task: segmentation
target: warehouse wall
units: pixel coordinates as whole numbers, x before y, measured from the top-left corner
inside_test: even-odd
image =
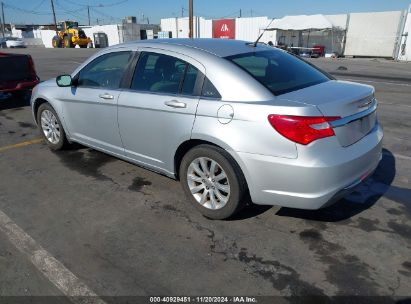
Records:
[[[267,17],[253,17],[249,18],[236,18],[235,21],[236,22],[235,26],[236,38],[237,40],[254,41],[258,38],[260,34],[260,30],[265,29],[270,21]]]
[[[388,12],[368,13],[351,13],[347,33],[345,53],[346,56],[360,56],[383,57],[389,57],[394,58],[397,41],[399,33],[398,32],[403,13],[400,11],[392,11]]]
[[[95,45],[94,36],[93,34],[99,32],[103,32],[107,34],[109,46],[115,45],[123,42],[121,35],[119,31],[119,27],[116,23],[112,25],[99,25],[88,27],[82,27],[82,28],[87,36],[91,38],[93,42],[93,45]],[[138,31],[138,37],[140,34]],[[139,27],[138,30],[139,31]]]
[[[209,19],[200,18],[200,26],[199,37],[202,38],[212,38],[212,21],[213,20]]]
[[[162,31],[172,31],[172,38],[189,38],[189,17],[182,17],[180,18],[171,18],[161,19],[161,22],[160,26]],[[194,16],[193,37],[196,38],[212,38],[212,28],[211,24],[212,20],[207,20],[201,17]]]
[[[161,19],[160,24],[161,31],[170,31],[172,32],[172,36],[173,38],[177,38],[177,18],[164,18],[166,19]]]
[[[48,48],[52,48],[52,39],[56,34],[57,33],[53,30],[37,30],[33,31],[35,39],[36,38],[41,38],[45,47]]]

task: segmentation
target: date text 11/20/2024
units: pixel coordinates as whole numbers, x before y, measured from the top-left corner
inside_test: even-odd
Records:
[[[222,296],[224,297],[212,296],[195,296],[197,297],[183,296],[180,297],[176,296],[172,296],[170,297],[165,296],[161,297],[150,297],[150,303],[259,303],[255,297],[243,296],[234,296],[230,297]]]

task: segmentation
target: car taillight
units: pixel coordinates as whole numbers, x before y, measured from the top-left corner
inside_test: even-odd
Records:
[[[299,116],[277,115],[272,114],[268,116],[268,119],[273,128],[285,137],[299,144],[306,145],[318,139],[328,137],[336,135],[335,134],[331,126],[328,122],[339,119],[341,117],[305,116]]]

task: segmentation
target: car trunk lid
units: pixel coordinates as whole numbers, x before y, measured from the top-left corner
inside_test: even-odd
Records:
[[[296,91],[281,95],[280,99],[285,99],[295,101],[306,104],[316,106],[323,115],[328,117],[333,116],[339,116],[341,118],[332,122],[331,124],[340,144],[345,147],[353,144],[358,141],[371,131],[374,127],[376,122],[376,109],[377,103],[374,97],[374,88],[370,86],[342,81],[330,81]]]

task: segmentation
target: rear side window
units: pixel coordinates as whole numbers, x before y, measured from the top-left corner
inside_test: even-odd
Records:
[[[147,91],[157,93],[179,94],[180,89],[180,85],[186,70],[187,63],[177,58],[162,54],[143,52],[140,56],[134,75],[132,82],[131,89],[139,91]]]
[[[0,57],[0,66],[2,71],[8,71],[0,73],[0,82],[12,81],[23,80],[29,80],[35,78],[30,68],[29,57],[24,55],[9,55],[11,56]]]
[[[115,89],[119,88],[123,76],[128,64],[132,57],[132,52],[125,51],[123,52],[116,52],[103,55],[97,58],[90,63],[80,71],[78,81],[78,86],[94,87],[98,87],[111,89]]]
[[[183,83],[182,85],[181,94],[186,95],[196,95],[195,88],[199,74],[199,73],[198,69],[193,66],[189,64],[187,64],[186,70]]]
[[[247,72],[267,88],[275,95],[280,95],[331,80],[326,75],[314,67],[302,60],[294,56],[284,52],[276,50],[263,51],[248,53],[227,57],[226,58]]]
[[[202,91],[202,95],[203,97],[220,99],[221,97],[220,93],[217,90],[210,80],[206,77],[205,77]]]

